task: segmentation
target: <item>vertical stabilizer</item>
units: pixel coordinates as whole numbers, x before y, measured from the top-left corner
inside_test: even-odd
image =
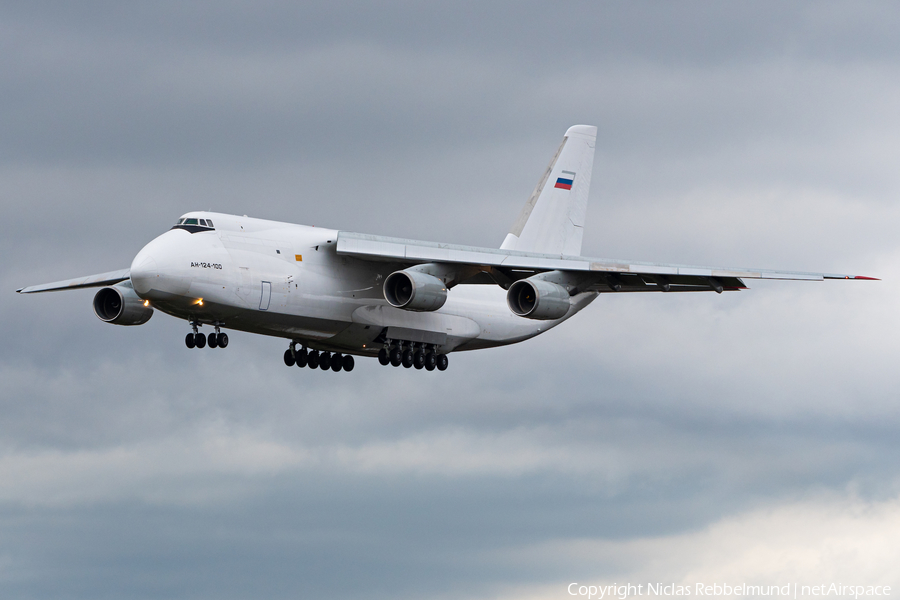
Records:
[[[580,255],[594,155],[597,130],[595,126],[577,125],[568,129],[559,148],[500,248],[554,254]]]

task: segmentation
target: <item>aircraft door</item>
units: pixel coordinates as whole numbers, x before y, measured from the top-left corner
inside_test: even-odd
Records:
[[[270,302],[271,294],[271,282],[265,281],[261,281],[261,296],[259,308],[261,310],[268,310]]]
[[[252,290],[252,285],[250,267],[238,267],[240,275],[240,283],[237,292],[240,297],[246,301],[248,301]]]

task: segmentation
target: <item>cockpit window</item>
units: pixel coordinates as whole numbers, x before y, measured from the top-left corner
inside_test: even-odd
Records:
[[[214,229],[212,220],[207,219],[189,218],[180,218],[172,228],[185,230],[192,234],[195,233],[207,231],[213,231]]]

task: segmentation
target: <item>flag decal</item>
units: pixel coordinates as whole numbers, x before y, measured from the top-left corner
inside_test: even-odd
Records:
[[[556,180],[555,188],[558,188],[567,190],[571,190],[574,180],[575,176],[575,172],[566,171],[562,171],[561,176]]]

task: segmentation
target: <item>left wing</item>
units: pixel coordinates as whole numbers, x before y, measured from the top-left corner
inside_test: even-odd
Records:
[[[130,278],[130,269],[123,269],[121,270],[71,279],[21,288],[16,292],[25,294],[52,291],[56,291],[95,287],[101,287],[118,283]]]
[[[544,254],[438,243],[353,233],[341,231],[337,237],[337,253],[366,260],[399,263],[411,266],[428,263],[457,265],[462,275],[452,283],[496,283],[507,289],[512,282],[543,272],[558,271],[580,276],[579,291],[625,292],[652,291],[721,291],[746,289],[742,279],[822,280],[827,279],[842,279],[871,280],[876,278],[861,276],[742,268],[708,267]]]

